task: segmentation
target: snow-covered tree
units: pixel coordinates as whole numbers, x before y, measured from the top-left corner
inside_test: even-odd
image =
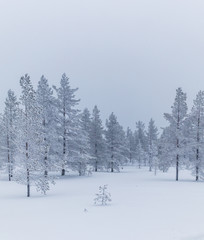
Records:
[[[125,133],[123,129],[119,123],[118,124],[117,118],[114,114],[112,112],[109,118],[106,122],[106,128],[107,128],[105,133],[107,146],[108,154],[108,169],[110,169],[112,173],[115,170],[119,171],[119,166],[123,164],[126,160],[125,151]]]
[[[81,119],[84,131],[86,131],[88,135],[90,135],[91,127],[91,115],[88,109],[89,108],[85,108],[82,113],[81,115]]]
[[[167,172],[170,166],[172,166],[172,162],[175,161],[174,158],[174,154],[172,154],[172,151],[174,151],[174,146],[173,144],[174,138],[172,135],[172,133],[170,127],[165,127],[167,128],[164,128],[162,133],[159,139],[158,140],[158,167],[161,171],[166,172]]]
[[[15,180],[20,183],[26,184],[27,188],[27,197],[30,197],[30,189],[31,185],[36,185],[37,189],[44,193],[49,189],[49,177],[45,178],[44,173],[46,169],[44,161],[42,161],[45,151],[46,145],[45,147],[44,140],[45,138],[43,130],[41,109],[38,105],[36,99],[36,94],[35,92],[29,76],[27,74],[20,79],[20,83],[22,90],[21,100],[22,108],[18,110],[17,127],[17,137],[15,142],[17,150],[15,157],[16,162],[15,171]]]
[[[134,135],[131,129],[128,126],[126,134],[127,150],[127,156],[129,163],[134,164],[134,163],[136,156],[135,141]]]
[[[49,87],[48,81],[43,75],[38,83],[38,85],[36,93],[36,98],[38,106],[41,108],[42,127],[44,135],[44,139],[45,151],[43,159],[44,159],[45,169],[45,176],[49,175],[48,174],[48,169],[50,168],[51,162],[50,156],[54,151],[53,147],[54,148],[55,148],[57,139],[56,138],[56,119],[55,121],[56,115],[56,110],[54,104],[53,90]]]
[[[90,143],[88,121],[87,117],[89,116],[88,111],[86,110],[81,114],[79,115],[78,122],[78,126],[76,129],[75,134],[72,138],[72,142],[70,144],[70,149],[71,147],[72,151],[70,151],[70,154],[68,162],[72,170],[79,172],[79,176],[83,176],[90,173],[91,169],[90,171],[89,165],[91,157],[90,152]]]
[[[149,171],[152,171],[153,161],[154,158],[156,157],[155,154],[157,155],[157,151],[155,151],[155,148],[157,148],[158,129],[157,128],[155,125],[155,123],[153,119],[151,119],[149,123],[147,135],[148,143],[148,150],[149,166]]]
[[[141,146],[143,151],[145,156],[146,155],[148,154],[146,154],[145,153],[147,153],[148,149],[148,144],[147,137],[145,129],[145,125],[142,121],[138,121],[136,124],[135,139],[135,146],[137,153],[139,148],[139,143]],[[146,157],[140,161],[144,161],[143,162],[146,167],[147,163],[147,157]],[[142,162],[141,163],[142,165]]]
[[[104,186],[100,186],[99,189],[99,193],[96,194],[96,199],[95,197],[94,202],[97,206],[97,204],[102,205],[107,205],[107,202],[111,202],[112,201],[111,198],[111,194],[107,191],[107,187],[109,186],[105,185]]]
[[[7,162],[8,176],[10,182],[13,176],[14,162],[14,156],[16,148],[14,143],[16,139],[16,126],[15,126],[17,115],[18,108],[19,102],[18,104],[17,98],[14,92],[10,90],[9,89],[8,94],[8,95],[5,102],[5,108],[3,118],[3,129],[2,136],[4,139],[1,145],[2,153],[5,158],[6,158]]]
[[[97,171],[105,166],[105,142],[103,136],[103,132],[104,132],[101,118],[100,117],[100,113],[99,109],[95,106],[92,113],[91,119],[90,138],[91,149],[92,163],[95,172],[97,172]]]
[[[57,94],[56,105],[58,113],[57,116],[57,129],[59,145],[59,148],[57,152],[59,157],[58,159],[61,170],[61,175],[64,176],[65,174],[65,169],[69,160],[69,156],[71,149],[73,145],[73,141],[72,141],[74,137],[78,122],[78,115],[77,117],[79,110],[75,108],[78,104],[80,100],[76,99],[75,94],[75,93],[78,89],[79,88],[73,89],[70,86],[69,78],[66,76],[65,72],[62,76],[60,83],[60,87],[58,89],[55,85],[54,88]]]
[[[182,158],[184,154],[183,149],[184,151],[184,145],[183,147],[184,142],[183,129],[185,120],[187,116],[187,111],[186,94],[182,91],[181,87],[176,90],[176,97],[174,103],[172,107],[172,113],[170,114],[165,113],[164,116],[166,120],[170,123],[169,128],[169,140],[172,144],[171,149],[171,155],[173,155],[173,159],[175,160],[176,168],[176,181],[178,181],[179,175],[179,166],[180,168]]]
[[[188,148],[187,148],[189,155],[191,164],[193,169],[193,173],[196,177],[196,181],[200,180],[198,179],[200,178],[204,178],[204,148],[203,150],[204,142],[204,91],[199,91],[194,102],[194,104],[191,112],[187,120],[189,129],[188,134],[189,132],[188,141]]]
[[[148,156],[146,152],[144,150],[140,141],[140,139],[136,149],[136,159],[138,163],[139,168],[141,168],[142,164],[146,162],[148,158]]]
[[[137,123],[136,121],[136,126],[137,136],[136,134],[137,139],[136,140],[139,145],[139,140],[141,144],[143,149],[144,149],[145,152],[147,149],[147,138],[145,129],[145,125],[142,121],[138,121]]]

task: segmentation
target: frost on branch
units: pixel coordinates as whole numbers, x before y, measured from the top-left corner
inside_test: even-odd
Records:
[[[100,193],[96,194],[96,198],[94,200],[95,204],[98,205],[107,205],[107,202],[111,202],[111,194],[107,192],[107,185],[103,185],[105,186],[100,186],[99,188],[99,192]]]

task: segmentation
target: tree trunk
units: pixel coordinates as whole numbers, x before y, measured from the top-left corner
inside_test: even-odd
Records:
[[[176,166],[176,181],[178,181],[179,171],[179,156],[177,153]]]
[[[47,168],[48,170],[47,157],[47,150],[45,154],[46,154],[46,155],[44,159],[45,166],[44,177],[46,178],[48,176],[48,172]]]
[[[63,167],[61,174],[61,176],[65,176],[65,169]]]
[[[11,153],[10,157],[11,157],[10,161],[11,165],[10,166],[10,175],[12,181],[13,173],[13,159],[12,161],[13,157]]]
[[[29,169],[27,169],[27,197],[30,197],[30,176]]]
[[[30,172],[28,167],[27,170],[27,197],[30,197]],[[28,152],[28,142],[26,142],[26,158],[28,163],[28,157],[29,159]]]
[[[113,165],[114,165],[112,161],[111,164],[111,172],[115,172],[114,171]]]
[[[179,173],[179,154],[177,153],[176,160],[176,181],[178,181]],[[177,151],[179,150],[179,139],[177,139]],[[179,127],[176,128],[179,129]],[[179,119],[178,122],[179,124]]]
[[[155,165],[154,174],[156,177],[157,173],[157,166]]]
[[[139,170],[141,167],[141,160],[139,156]]]
[[[96,160],[95,165],[95,172],[99,171],[98,170],[98,162]]]
[[[198,165],[196,168],[196,181],[200,180],[199,179],[199,174],[198,176],[199,170]]]
[[[197,149],[196,158],[196,181],[200,180],[199,179],[199,169],[198,165],[199,155],[199,149]]]
[[[95,155],[96,159],[95,166],[95,172],[99,171],[98,170],[98,157],[97,159],[98,152],[97,147],[97,143],[95,143]]]
[[[7,152],[8,158],[8,173],[9,181],[11,181],[11,164],[10,153],[10,149],[9,138],[7,134],[7,144],[8,154]]]
[[[44,172],[44,177],[46,178],[48,175],[48,171],[46,169]]]

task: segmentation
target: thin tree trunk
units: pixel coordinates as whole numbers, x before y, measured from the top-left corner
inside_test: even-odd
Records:
[[[28,167],[27,170],[27,197],[30,197],[30,173]]]
[[[196,158],[197,162],[196,160],[196,181],[200,180],[199,179],[199,169],[198,165],[199,155],[199,149],[197,149]]]
[[[141,158],[139,156],[139,170],[141,167]]]
[[[61,175],[64,176],[65,176],[65,162],[66,148],[66,126],[65,128],[66,123],[65,122],[66,114],[65,105],[63,111],[65,112],[63,113],[64,119],[64,129],[63,144],[63,163]]]
[[[27,170],[27,197],[30,197],[30,172],[28,167]],[[28,163],[28,144],[26,141],[26,157]]]
[[[157,174],[157,167],[155,163],[154,173],[155,177]]]
[[[63,162],[61,175],[64,176],[65,176],[65,162],[66,148],[66,139],[64,134],[63,145]],[[65,135],[66,133],[66,129],[64,133]]]
[[[98,170],[98,162],[96,160],[95,165],[95,172],[99,171]]]
[[[10,149],[9,138],[7,134],[7,144],[8,154],[7,152],[8,158],[8,173],[9,181],[11,181],[11,164],[10,153]]]
[[[196,168],[196,181],[200,180],[199,179],[199,174],[198,176],[199,170],[198,165]]]
[[[48,175],[48,166],[47,159],[48,161],[47,154],[47,149],[45,152],[44,164],[45,162],[45,169],[44,173],[45,179]]]
[[[96,160],[95,163],[95,172],[99,171],[98,170],[98,161]],[[97,143],[95,143],[95,155],[96,159],[97,159],[97,152],[98,154],[97,147]]]
[[[11,179],[12,181],[13,173],[13,157],[11,153],[10,155],[11,159],[10,160],[11,165],[10,166],[10,173]]]
[[[63,167],[61,174],[63,176],[65,176],[65,169]]]
[[[196,156],[196,181],[200,180],[199,179],[199,168],[198,164],[199,158],[199,147],[197,147]],[[198,117],[197,130],[197,144],[199,144],[200,140],[199,127],[200,129],[200,117]]]
[[[112,153],[111,158],[111,172],[114,172],[114,154],[113,150],[114,152],[114,148],[112,145],[111,149]]]
[[[46,135],[44,139],[46,148],[45,150],[45,154],[44,161],[45,166],[44,177],[47,178],[48,174],[48,165],[47,161],[48,159],[47,154],[48,156],[47,143],[46,145],[47,140]],[[46,123],[45,119],[43,119],[43,123],[44,129],[46,127]]]
[[[179,175],[179,154],[177,153],[176,160],[176,181],[178,181]],[[177,151],[179,150],[179,139],[177,139]]]
[[[177,153],[176,164],[176,181],[178,181],[179,173],[179,156]]]
[[[149,171],[152,172],[152,156],[150,156],[149,163]]]
[[[113,165],[114,165],[112,160],[111,165],[111,172],[115,172],[114,171]]]

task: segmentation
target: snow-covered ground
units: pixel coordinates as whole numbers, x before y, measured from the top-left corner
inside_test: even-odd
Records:
[[[146,169],[139,170],[135,167],[125,167],[121,173],[95,173],[90,177],[86,177],[68,176],[63,179],[57,180],[57,184],[49,191],[47,196],[42,196],[33,189],[31,193],[32,197],[29,199],[25,197],[26,191],[25,186],[7,182],[2,176],[0,183],[0,240],[41,240],[45,239],[52,240],[64,239],[77,240],[159,240],[200,240],[204,239],[204,183],[200,182],[196,183],[188,171],[180,171],[180,182],[174,182],[175,174],[175,170],[173,169],[167,173],[159,172],[156,177]],[[112,196],[112,203],[107,206],[94,206],[93,201],[95,195],[98,191],[98,186],[108,184],[108,189]]]

